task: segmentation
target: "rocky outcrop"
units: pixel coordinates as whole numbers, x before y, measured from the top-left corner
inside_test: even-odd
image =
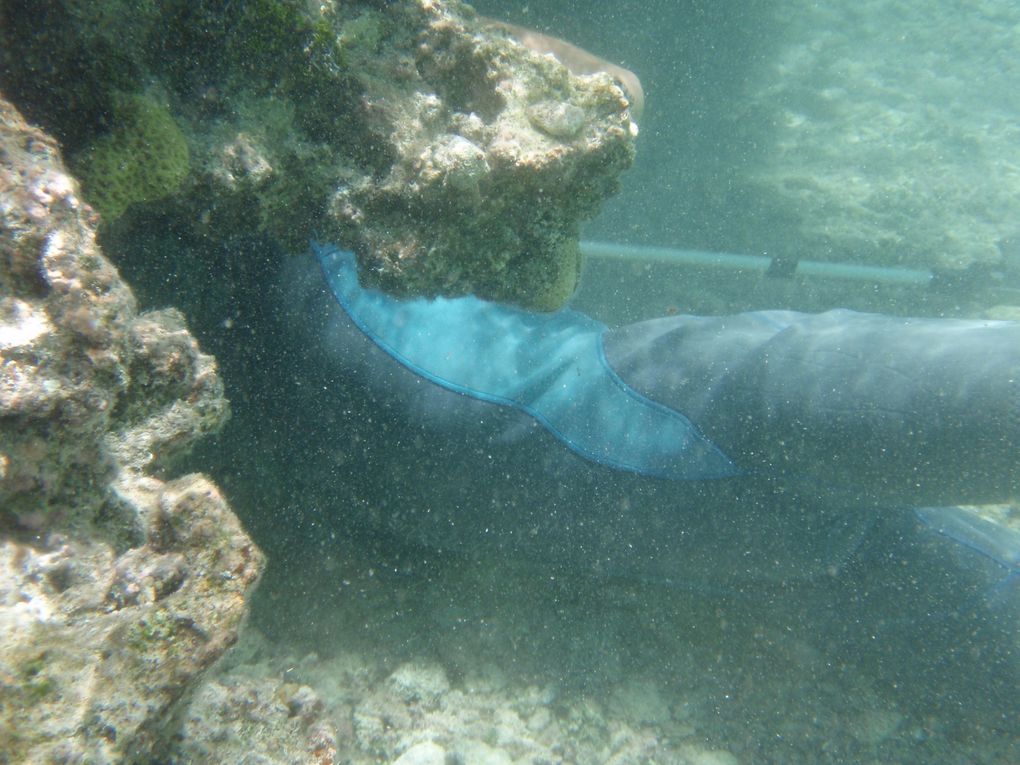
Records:
[[[0,99],[0,636],[0,762],[115,762],[140,760],[158,749],[204,672],[234,643],[247,610],[246,599],[262,570],[262,557],[215,486],[201,474],[165,479],[175,457],[223,422],[229,412],[213,358],[202,353],[176,310],[138,313],[133,295],[95,244],[95,218],[63,164],[55,140],[27,124],[10,104]]]
[[[574,291],[581,266],[577,243],[580,222],[596,213],[603,199],[615,190],[619,174],[631,164],[636,133],[626,91],[606,72],[576,78],[553,56],[540,56],[508,34],[464,15],[456,4],[409,3],[381,55],[365,58],[357,76],[365,86],[362,98],[366,129],[387,160],[381,172],[360,172],[343,179],[330,199],[326,217],[338,228],[338,240],[354,249],[371,281],[395,292],[460,294],[468,292],[544,310],[559,308]]]
[[[1020,153],[1016,125],[1016,73],[1001,62],[1015,59],[1020,50],[1015,31],[1020,21],[1020,9],[1011,2],[990,2],[978,14],[961,5],[933,15],[930,4],[915,0],[891,6],[877,1],[856,4],[797,2],[775,9],[786,40],[733,120],[769,126],[759,166],[748,172],[749,195],[760,208],[757,241],[767,243],[775,231],[796,242],[802,256],[829,260],[933,268],[948,274],[1002,270],[1009,287],[1020,270],[1020,229],[1016,224]],[[895,45],[896,56],[885,55]]]
[[[109,225],[129,231],[111,242],[130,240],[131,210],[167,215],[173,225],[222,241],[260,231],[292,251],[304,251],[314,235],[355,250],[364,276],[374,285],[401,294],[475,294],[541,309],[558,308],[574,291],[580,267],[578,236],[581,221],[594,215],[633,158],[639,85],[633,75],[592,70],[592,55],[578,77],[552,55],[541,55],[502,27],[483,21],[458,0],[417,0],[307,4],[301,0],[262,0],[229,6],[211,2],[142,4],[111,0],[96,3],[68,0],[49,9],[42,21],[28,8],[12,11],[0,27],[0,68],[10,100],[64,142],[87,197]],[[576,61],[583,51],[561,42]]]

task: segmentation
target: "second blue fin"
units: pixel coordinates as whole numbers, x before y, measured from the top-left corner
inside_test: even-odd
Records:
[[[1012,594],[1013,585],[1020,583],[1020,532],[1005,525],[984,517],[975,511],[956,506],[916,508],[915,512],[925,524],[939,534],[957,543],[980,559],[991,563],[995,569],[1001,572],[1000,577],[988,594],[989,605],[999,605]]]

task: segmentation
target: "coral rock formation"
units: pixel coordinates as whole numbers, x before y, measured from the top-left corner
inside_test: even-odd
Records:
[[[631,164],[635,131],[626,91],[605,71],[577,78],[552,56],[542,56],[488,25],[458,15],[452,5],[422,2],[408,9],[394,32],[389,54],[369,60],[361,73],[369,127],[391,160],[382,172],[358,174],[341,184],[332,198],[328,215],[339,227],[339,241],[353,247],[374,282],[396,292],[458,294],[468,292],[541,309],[555,309],[573,293],[580,264],[577,243],[579,222],[595,213],[604,198],[614,191],[619,174]]]
[[[537,49],[569,52],[576,75],[557,58],[518,41],[519,30],[486,22],[457,0],[417,0],[307,4],[301,0],[254,0],[245,4],[76,2],[70,14],[53,10],[39,23],[26,6],[0,23],[0,62],[9,99],[64,143],[85,185],[86,196],[106,222],[128,232],[110,242],[131,241],[131,207],[167,216],[169,224],[224,241],[259,230],[294,252],[304,251],[314,235],[356,251],[363,276],[376,286],[399,294],[473,294],[542,309],[558,308],[574,290],[581,262],[577,242],[581,221],[593,215],[632,162],[640,95],[636,78],[560,41]]]
[[[0,99],[0,636],[0,762],[115,762],[142,759],[158,750],[203,673],[234,642],[247,609],[246,598],[262,570],[262,555],[241,528],[214,484],[199,474],[168,481],[156,475],[197,438],[221,425],[228,410],[213,358],[201,353],[175,310],[138,314],[131,292],[95,245],[94,219],[63,166],[54,140],[26,123],[11,105]]]

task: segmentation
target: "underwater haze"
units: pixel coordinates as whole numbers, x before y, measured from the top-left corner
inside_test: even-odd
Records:
[[[336,725],[338,763],[800,765],[1020,764],[1020,501],[1017,482],[1019,403],[960,425],[974,440],[939,444],[932,452],[952,467],[956,454],[988,454],[987,464],[944,470],[945,485],[968,487],[920,507],[893,501],[876,466],[925,447],[918,435],[885,447],[862,437],[838,443],[839,452],[868,465],[859,483],[840,483],[841,462],[812,464],[819,484],[705,489],[584,457],[585,422],[556,431],[556,413],[515,401],[505,380],[453,410],[429,369],[418,369],[398,330],[375,332],[336,299],[314,256],[259,233],[204,238],[140,208],[102,243],[144,306],[179,306],[205,351],[216,356],[233,413],[223,432],[200,443],[185,466],[211,474],[268,560],[244,636],[187,713],[190,731],[233,732],[228,692],[249,683],[289,689],[287,700],[269,691],[265,707],[298,726],[309,705]],[[633,163],[618,191],[582,229],[583,271],[569,308],[612,330],[650,318],[842,309],[985,324],[1020,320],[1020,7],[1010,0],[961,3],[896,0],[704,0],[487,0],[474,3],[478,13],[564,39],[637,74],[646,94]],[[213,762],[185,739],[165,762]],[[990,348],[983,356],[1018,370],[1017,347]]]

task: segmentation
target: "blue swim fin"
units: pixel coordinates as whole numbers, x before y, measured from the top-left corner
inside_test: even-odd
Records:
[[[680,412],[645,397],[623,382],[606,362],[602,342],[605,325],[571,309],[541,315],[471,297],[402,300],[359,286],[354,255],[331,246],[312,245],[333,294],[354,323],[386,353],[415,373],[451,391],[526,412],[572,450],[588,460],[640,474],[671,479],[713,479],[737,476],[741,471]]]
[[[984,517],[976,511],[957,506],[916,508],[915,513],[925,524],[939,534],[962,546],[973,562],[968,565],[981,564],[992,571],[991,575],[996,581],[986,597],[990,605],[999,605],[1009,596],[1015,584],[1020,583],[1020,532],[1005,525]]]

